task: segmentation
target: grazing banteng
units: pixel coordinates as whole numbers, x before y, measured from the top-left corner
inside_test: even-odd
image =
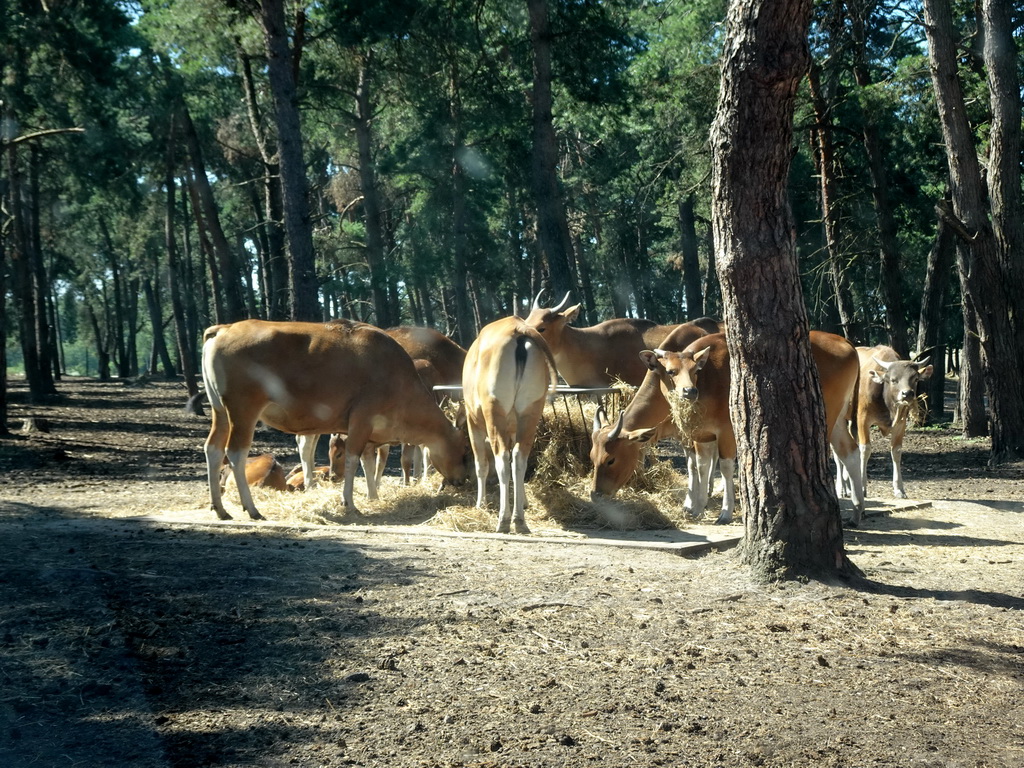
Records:
[[[551,308],[539,307],[539,293],[525,322],[538,331],[548,344],[558,368],[558,372],[569,385],[581,387],[604,387],[619,379],[633,386],[640,386],[647,371],[638,356],[641,350],[657,348],[675,326],[671,325],[660,325],[648,320],[620,318],[608,320],[592,327],[576,328],[568,324],[578,315],[580,304],[567,308],[569,293],[558,306]]]
[[[245,478],[249,487],[263,487],[279,491],[294,490],[287,482],[286,475],[282,466],[272,454],[261,454],[256,456],[248,457],[245,466]],[[224,465],[221,470],[220,484],[222,489],[233,475],[230,465]]]
[[[692,434],[698,454],[698,482],[691,486],[684,505],[688,513],[695,516],[702,514],[707,502],[707,478],[713,453],[708,447],[709,441],[717,438],[721,472],[726,481],[722,509],[717,523],[730,523],[735,506],[734,475],[736,443],[729,410],[730,369],[725,334],[712,334],[699,339],[680,353],[657,350],[645,355],[646,363],[660,375],[666,397],[675,396],[699,405],[693,413]],[[864,499],[860,492],[857,448],[844,417],[856,403],[859,374],[859,363],[856,351],[846,339],[833,334],[810,331],[811,350],[817,368],[824,401],[827,433],[837,461],[854,480],[854,525],[860,525]]]
[[[508,533],[513,519],[517,533],[530,533],[524,517],[527,461],[546,400],[557,384],[554,360],[542,336],[518,317],[507,317],[485,326],[471,346],[465,362],[462,382],[469,436],[475,459],[478,484],[477,506],[483,508],[492,455],[496,461],[499,486],[499,510],[497,532]]]
[[[412,326],[399,326],[384,331],[401,345],[413,360],[422,379],[431,390],[436,386],[461,386],[466,350],[447,336],[430,327]],[[415,480],[424,480],[430,463],[421,446],[403,443],[401,454],[403,484],[408,485]],[[378,453],[377,468],[381,474],[388,455]],[[438,404],[443,404],[448,395],[437,394]]]
[[[632,478],[639,463],[643,448],[664,438],[678,435],[678,430],[670,416],[670,408],[661,388],[660,377],[656,371],[648,369],[642,383],[615,423],[607,423],[600,408],[594,419],[590,457],[593,464],[591,486],[591,500],[613,496]],[[705,330],[693,321],[675,327],[663,341],[660,348],[669,351],[681,351],[694,341],[705,335]]]
[[[919,361],[902,360],[891,347],[880,345],[872,348],[857,347],[861,365],[860,391],[856,418],[856,433],[860,448],[862,492],[866,498],[867,486],[867,466],[871,451],[871,427],[877,425],[882,435],[890,437],[890,451],[893,469],[892,484],[894,498],[907,498],[903,481],[901,467],[902,447],[909,416],[917,397],[918,381],[930,379],[934,366],[928,365],[929,357]]]
[[[225,454],[232,466],[243,506],[253,519],[261,519],[245,482],[244,463],[257,421],[296,435],[307,486],[314,482],[313,459],[316,438],[322,433],[346,433],[344,501],[349,511],[357,513],[352,496],[355,468],[367,443],[409,442],[429,445],[434,463],[444,477],[455,484],[465,481],[465,436],[446,419],[433,397],[421,381],[408,354],[388,335],[370,325],[343,320],[326,323],[247,321],[215,326],[204,331],[202,373],[214,415],[205,448],[212,505],[220,519],[228,519],[217,480]]]

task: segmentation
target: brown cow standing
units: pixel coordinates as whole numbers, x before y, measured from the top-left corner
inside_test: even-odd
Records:
[[[736,443],[729,410],[730,371],[728,350],[724,334],[713,334],[699,339],[680,353],[657,350],[644,356],[652,370],[660,372],[662,385],[668,397],[674,392],[678,396],[701,404],[700,421],[695,427],[693,437],[697,444],[698,483],[691,487],[683,507],[692,516],[702,515],[707,502],[707,477],[714,454],[707,446],[710,440],[717,438],[721,472],[726,481],[721,514],[715,523],[730,523],[735,507],[734,475]],[[854,525],[859,525],[863,509],[856,444],[843,417],[856,400],[859,375],[859,359],[853,346],[843,337],[818,331],[810,331],[810,345],[819,375],[825,408],[827,434],[837,460],[853,480]]]
[[[867,466],[871,451],[871,426],[878,426],[882,435],[890,437],[890,452],[893,468],[892,486],[894,498],[907,498],[903,481],[901,467],[902,448],[909,415],[917,396],[918,381],[929,379],[934,371],[927,358],[919,361],[901,360],[895,350],[888,346],[880,345],[872,348],[857,347],[861,368],[860,389],[856,420],[856,433],[860,448],[860,462],[862,486],[862,495],[866,497],[867,487]]]
[[[355,468],[367,443],[409,442],[429,445],[434,463],[445,478],[456,484],[465,481],[465,436],[446,419],[417,373],[410,358],[397,342],[371,325],[342,320],[325,323],[247,321],[215,326],[204,331],[202,373],[214,415],[205,448],[212,505],[220,519],[230,519],[221,497],[218,475],[225,453],[232,466],[243,506],[253,519],[261,519],[245,482],[244,463],[258,421],[296,435],[307,486],[315,481],[313,458],[316,439],[320,434],[338,432],[347,434],[344,498],[348,510],[357,513],[352,494]]]
[[[554,359],[542,336],[518,317],[507,317],[485,326],[469,349],[463,371],[463,390],[470,441],[475,458],[478,483],[477,507],[483,507],[492,454],[495,460],[499,485],[499,510],[497,532],[508,533],[513,520],[517,533],[530,533],[524,517],[525,500],[525,478],[527,463],[546,399],[557,385]]]
[[[569,385],[580,387],[605,387],[619,379],[633,386],[640,386],[647,371],[638,356],[641,351],[658,347],[675,326],[657,324],[648,320],[622,318],[612,319],[591,327],[577,328],[568,325],[579,313],[579,304],[568,308],[569,293],[558,306],[548,309],[539,307],[539,293],[525,322],[539,332],[548,344],[558,367],[558,372]]]
[[[590,457],[593,464],[591,487],[591,500],[614,496],[634,475],[644,446],[664,438],[678,435],[678,430],[670,416],[670,408],[661,388],[660,377],[656,371],[648,369],[644,380],[615,423],[606,423],[600,410],[594,420]],[[681,351],[694,341],[705,335],[705,329],[691,322],[678,325],[663,341],[660,348],[669,351]],[[692,461],[688,461],[688,470],[693,471]],[[688,454],[692,454],[692,447],[687,447]]]

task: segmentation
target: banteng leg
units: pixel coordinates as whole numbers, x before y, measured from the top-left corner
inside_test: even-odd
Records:
[[[735,484],[734,479],[735,459],[725,459],[723,458],[718,461],[721,474],[724,482],[722,508],[716,524],[726,524],[732,521],[736,505],[735,496]]]
[[[848,424],[845,420],[839,419],[834,426],[830,438],[830,444],[837,460],[842,466],[844,473],[849,479],[849,484],[853,513],[852,526],[859,526],[863,515],[865,486],[865,476],[866,459],[863,444],[860,451],[850,432]],[[867,450],[870,455],[870,443]],[[842,470],[837,470],[838,475]]]
[[[243,508],[247,511],[251,519],[256,520],[264,519],[255,506],[245,473],[246,462],[251,444],[251,438],[256,428],[256,418],[249,421],[232,423],[226,451],[227,458],[230,464]]]
[[[317,478],[315,470],[315,452],[320,434],[302,434],[296,436],[296,441],[303,473],[303,485],[304,489],[311,489],[317,482]]]
[[[485,508],[486,500],[486,485],[490,474],[492,453],[491,448],[486,439],[486,433],[482,426],[467,422],[471,446],[474,456],[477,479],[477,495],[476,508]]]
[[[231,519],[223,504],[220,476],[225,456],[225,449],[230,428],[229,427],[226,413],[213,409],[211,430],[205,444],[209,489],[211,497],[211,505],[220,520]]]
[[[525,508],[526,504],[525,483],[529,451],[522,450],[522,444],[517,444],[512,450],[512,472],[514,483],[514,499],[513,522],[516,532],[520,534],[527,534],[531,532],[525,520]]]
[[[717,451],[717,444],[713,441],[694,443],[695,455],[695,470],[692,474],[695,481],[689,486],[688,491],[684,504],[684,513],[691,518],[698,518],[703,515],[707,505],[710,477]]]
[[[497,532],[502,533],[510,533],[511,525],[511,507],[509,498],[512,484],[512,468],[513,453],[507,449],[505,445],[500,445],[495,452],[495,463],[499,486],[499,508]]]
[[[891,431],[891,438],[890,451],[893,468],[892,485],[894,498],[906,499],[907,495],[905,491],[901,470],[902,448],[907,423],[905,413],[902,418],[898,417]]]

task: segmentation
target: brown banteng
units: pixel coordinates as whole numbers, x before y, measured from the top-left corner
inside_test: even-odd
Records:
[[[730,368],[728,351],[724,334],[712,334],[699,339],[680,353],[657,350],[645,355],[645,362],[660,374],[666,397],[675,397],[696,405],[690,426],[697,453],[697,482],[692,484],[684,505],[687,512],[695,516],[702,514],[707,502],[707,479],[715,453],[708,447],[711,440],[717,439],[721,473],[726,480],[721,514],[716,523],[731,522],[735,506],[734,475],[736,443],[729,411]],[[810,339],[812,354],[817,367],[825,406],[826,430],[838,464],[853,478],[854,525],[859,525],[863,507],[859,481],[860,469],[856,445],[844,417],[856,403],[859,374],[859,361],[855,348],[842,336],[811,330]]]
[[[871,451],[871,426],[877,426],[882,434],[889,437],[892,466],[892,486],[894,498],[907,498],[902,477],[901,464],[904,438],[909,416],[916,403],[918,382],[931,378],[933,370],[926,357],[921,361],[902,360],[891,347],[880,345],[872,348],[857,347],[861,368],[859,400],[856,415],[856,433],[860,448],[862,492],[866,498],[867,486],[867,466]]]
[[[212,505],[220,519],[228,519],[217,480],[225,454],[232,466],[243,506],[253,519],[261,519],[245,482],[244,465],[257,421],[296,435],[307,486],[314,481],[313,462],[316,439],[322,433],[346,433],[344,501],[349,511],[357,512],[352,496],[355,468],[367,443],[407,442],[428,445],[435,465],[447,480],[457,484],[465,480],[465,436],[448,421],[417,374],[410,357],[394,339],[370,325],[343,320],[325,323],[246,321],[210,327],[204,332],[203,377],[214,415],[205,448]]]
[[[433,369],[433,375],[439,385],[457,386],[461,384],[462,372],[467,351],[450,338],[433,328],[414,326],[398,326],[384,331],[401,345],[413,360],[426,360]]]
[[[492,456],[495,460],[499,485],[498,532],[509,532],[512,520],[518,533],[530,533],[524,517],[526,467],[546,399],[557,385],[554,359],[542,336],[518,317],[507,317],[485,326],[469,349],[464,367],[462,382],[469,436],[475,459],[478,485],[477,506],[483,508]]]
[[[621,411],[617,420],[611,423],[605,421],[603,411],[599,409],[594,421],[590,456],[593,466],[591,485],[591,500],[615,495],[634,475],[644,447],[664,438],[678,436],[678,430],[670,416],[669,404],[662,391],[659,374],[645,366],[646,375],[629,404]],[[706,333],[698,324],[691,322],[676,326],[664,339],[660,348],[669,351],[681,351]]]
[[[633,386],[640,386],[647,370],[639,358],[640,350],[657,348],[675,325],[660,325],[648,320],[621,318],[608,320],[595,326],[576,328],[568,324],[578,315],[580,305],[568,307],[569,293],[558,306],[551,308],[539,307],[539,293],[525,322],[537,330],[548,344],[558,367],[558,372],[569,385],[581,387],[605,387],[619,379]]]
[[[466,350],[446,335],[430,327],[412,326],[398,326],[384,331],[401,345],[413,360],[422,379],[431,390],[436,386],[460,386]],[[425,456],[422,447],[403,443],[401,454],[403,484],[407,485],[416,480],[423,480],[429,467],[429,458]],[[378,453],[377,463],[378,477],[383,470],[387,455]],[[447,396],[439,393],[436,400],[442,405]]]
[[[245,478],[249,487],[263,487],[279,491],[294,490],[288,485],[285,472],[282,466],[272,454],[261,454],[256,456],[248,457],[245,466]],[[221,470],[220,486],[224,488],[229,479],[234,480],[230,465],[224,464]]]

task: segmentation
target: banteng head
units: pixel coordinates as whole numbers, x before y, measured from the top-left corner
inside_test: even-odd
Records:
[[[641,353],[641,357],[650,370],[656,372],[661,377],[663,388],[668,392],[674,392],[675,396],[690,401],[695,401],[699,396],[698,383],[699,373],[704,367],[710,356],[710,346],[699,346],[699,340],[682,352],[669,352],[661,349],[647,350]]]
[[[629,481],[638,465],[641,451],[656,435],[658,428],[654,427],[642,429],[628,430],[623,429],[624,412],[620,412],[615,423],[609,421],[603,408],[599,408],[593,421],[592,445],[590,456],[593,466],[591,489],[591,497],[593,501],[603,496],[613,496]]]
[[[873,382],[883,386],[883,393],[886,403],[896,405],[910,403],[917,398],[917,385],[919,381],[929,379],[933,371],[933,366],[928,365],[929,357],[919,361],[904,360],[888,361],[880,360],[876,355],[873,359],[882,370],[871,370],[869,374]]]
[[[580,309],[580,305],[568,306],[571,293],[567,293],[563,299],[557,306],[550,308],[541,307],[539,303],[543,290],[537,294],[530,313],[526,319],[526,323],[537,330],[543,337],[554,353],[559,347],[559,342],[563,328],[574,320]]]

